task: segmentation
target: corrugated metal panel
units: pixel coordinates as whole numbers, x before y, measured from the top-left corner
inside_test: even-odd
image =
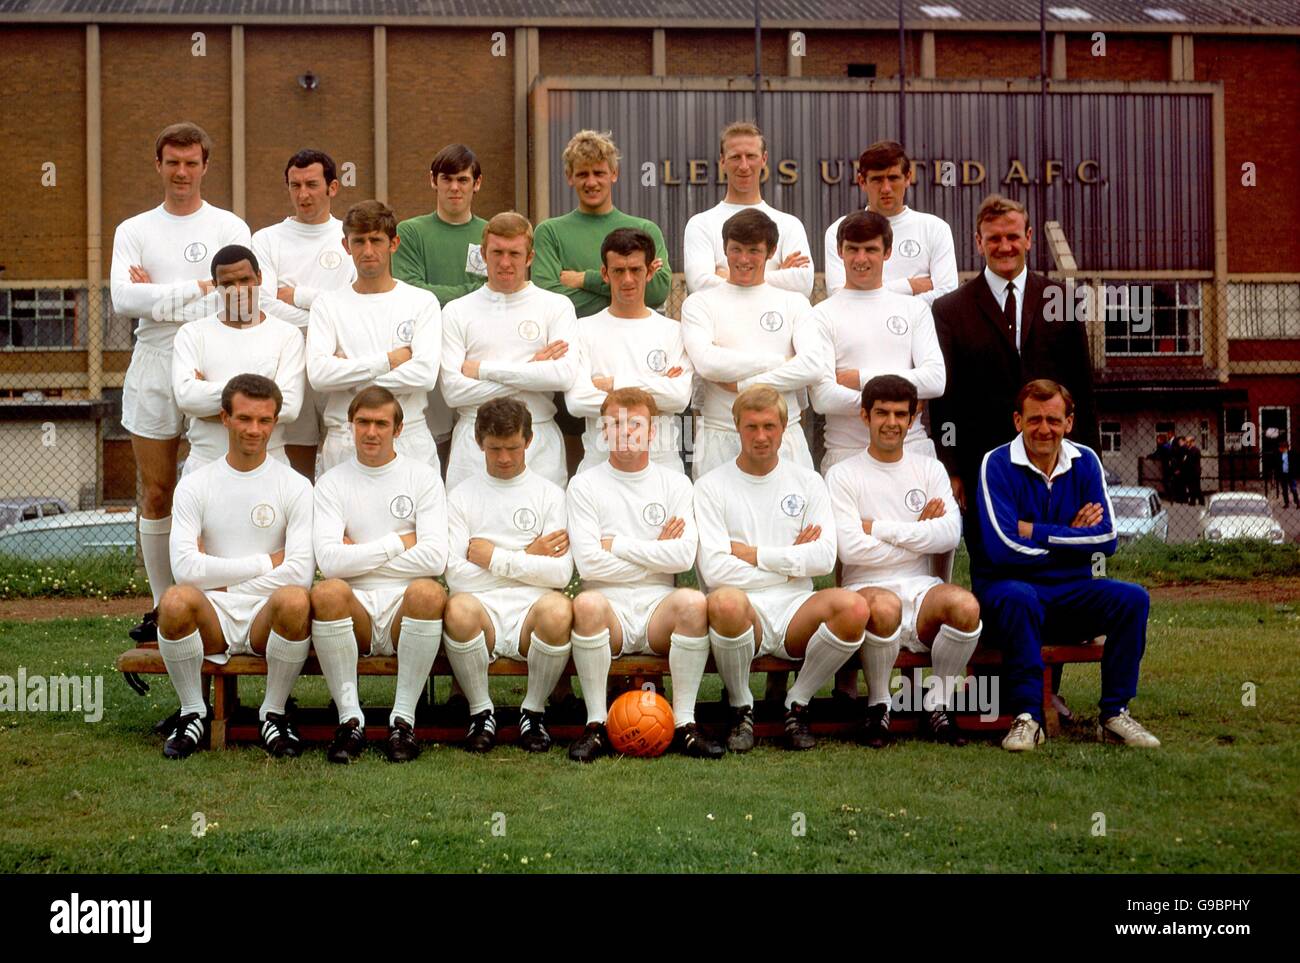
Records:
[[[1042,184],[1044,166],[1040,151],[1040,102],[1038,94],[941,92],[908,94],[909,153],[930,165],[919,172],[909,200],[914,208],[941,216],[953,227],[960,270],[975,270],[982,264],[972,242],[975,215],[981,199],[994,189],[1027,203],[1033,225],[1059,219],[1080,266],[1089,270],[1180,270],[1213,268],[1211,96],[1059,93],[1047,97],[1048,157],[1063,162],[1052,186]],[[680,269],[682,236],[689,215],[719,202],[725,190],[716,180],[717,133],[729,120],[753,116],[752,93],[740,91],[551,91],[550,95],[551,213],[567,211],[573,202],[559,158],[567,139],[583,126],[612,131],[624,158],[614,202],[620,209],[652,219],[663,229],[675,270]],[[807,228],[817,270],[823,269],[822,235],[832,221],[864,203],[852,177],[852,162],[868,142],[897,136],[897,94],[851,92],[765,92],[762,110],[772,172],[763,194],[767,202],[800,218]],[[956,187],[935,184],[936,161],[955,161]],[[962,187],[963,161],[979,162],[985,168],[984,182]],[[707,184],[687,184],[689,160],[707,160]],[[776,166],[787,159],[797,162],[797,182],[781,185]],[[1097,163],[1095,184],[1080,183],[1077,166],[1088,159]],[[1014,160],[1022,163],[1031,183],[1006,180]],[[1039,270],[1050,268],[1045,247],[1039,244],[1032,263]],[[665,184],[665,161],[671,162],[672,178],[682,184]],[[655,173],[655,184],[646,184],[645,164]]]

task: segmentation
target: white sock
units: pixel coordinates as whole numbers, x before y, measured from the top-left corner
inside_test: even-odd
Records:
[[[206,707],[202,674],[204,651],[200,634],[197,629],[181,639],[167,639],[160,632],[158,636],[159,649],[169,675],[180,701],[181,715],[196,714],[201,718],[206,718]]]
[[[882,638],[866,630],[859,653],[867,681],[868,693],[868,705],[891,703],[889,684],[900,647],[901,625],[889,638]]]
[[[956,685],[965,678],[967,664],[978,643],[982,629],[982,620],[972,632],[963,632],[946,624],[942,624],[931,646],[932,673],[942,681],[938,691],[927,688],[925,692],[926,710],[931,711],[939,707],[936,702],[942,699],[942,707],[951,709]]]
[[[607,628],[592,636],[583,636],[576,633],[571,634],[572,659],[579,679],[588,714],[587,723],[605,723],[607,716],[606,695],[609,669],[612,664],[609,632]]]
[[[531,634],[529,650],[527,654],[528,674],[527,692],[520,708],[532,712],[544,712],[546,702],[567,666],[572,648],[570,644],[555,646],[546,643],[535,632]]]
[[[445,643],[446,653],[455,676],[464,691],[469,704],[470,716],[494,708],[488,690],[488,669],[490,662],[484,633],[480,632],[464,644],[448,637]]]
[[[755,641],[752,625],[737,637],[723,636],[710,628],[709,633],[710,644],[718,673],[722,678],[731,706],[736,708],[755,705],[750,684],[750,667],[755,655]]]
[[[272,630],[269,635],[266,650],[267,676],[265,697],[259,712],[259,720],[264,722],[268,713],[284,714],[286,710],[286,702],[308,656],[311,643],[310,638],[299,640],[287,640]]]
[[[695,722],[695,709],[698,692],[705,670],[710,650],[710,639],[708,635],[694,637],[675,632],[670,637],[669,665],[672,688],[672,703],[675,727],[679,727]]]
[[[158,606],[166,589],[174,584],[170,560],[169,538],[172,520],[170,515],[159,519],[140,518],[138,524],[142,556],[155,608]]]
[[[358,648],[354,634],[354,625],[351,616],[343,619],[328,621],[312,620],[312,642],[330,693],[336,705],[340,725],[354,718],[362,723],[364,719],[359,702],[357,675]]]
[[[414,726],[414,712],[420,694],[427,682],[442,640],[443,620],[421,620],[404,615],[399,631],[397,651],[398,670],[394,703],[389,722],[391,727],[399,718]],[[484,688],[486,691],[486,676],[484,676]]]
[[[835,674],[863,644],[862,638],[849,642],[839,639],[823,622],[812,635],[807,645],[802,666],[785,700],[787,710],[794,703],[806,706],[823,685],[832,680]]]

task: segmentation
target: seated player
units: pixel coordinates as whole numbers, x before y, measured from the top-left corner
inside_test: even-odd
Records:
[[[835,524],[824,480],[812,469],[779,457],[788,414],[783,394],[765,384],[743,390],[732,405],[741,453],[700,479],[696,491],[696,511],[700,530],[699,575],[708,590],[709,635],[716,665],[726,688],[734,716],[726,747],[740,753],[753,748],[753,698],[749,683],[750,665],[756,653],[804,662],[785,700],[785,742],[790,749],[810,749],[816,742],[809,729],[809,701],[862,646],[866,630],[897,632],[898,605],[881,604],[837,587],[815,592],[812,579],[832,572],[836,556]]]
[[[1128,714],[1128,704],[1136,695],[1140,664],[1145,648],[1149,595],[1140,585],[1092,576],[1095,557],[1114,553],[1117,543],[1114,518],[1100,460],[1091,448],[1064,439],[1073,427],[1074,401],[1066,387],[1045,378],[1028,382],[1017,395],[1014,423],[1019,436],[983,456],[975,499],[982,534],[972,547],[971,582],[993,637],[1003,648],[1003,709],[1016,717],[1001,746],[1010,751],[1032,750],[1044,741],[1042,645],[1051,638],[1071,641],[1105,635],[1098,737],[1148,749],[1160,746],[1159,740]]]
[[[353,430],[352,457],[322,474],[316,485],[314,539],[317,562],[324,579],[312,588],[312,642],[339,715],[339,726],[326,754],[331,763],[353,762],[365,749],[365,724],[357,688],[357,654],[396,655],[398,663],[395,695],[384,752],[392,762],[411,762],[421,753],[414,735],[415,704],[429,677],[441,641],[446,593],[434,579],[447,567],[446,497],[437,467],[395,451],[404,423],[403,405],[389,389],[372,385],[355,394],[346,413]]]
[[[479,407],[474,426],[475,436],[485,458],[486,474],[469,476],[448,497],[449,552],[446,578],[452,594],[445,613],[445,648],[454,673],[469,702],[470,725],[465,748],[472,752],[487,752],[495,745],[496,721],[488,687],[488,666],[498,657],[528,661],[528,684],[520,715],[520,747],[529,752],[546,752],[552,743],[544,718],[546,702],[569,663],[572,602],[563,592],[572,577],[564,491],[526,466],[525,456],[533,435],[529,408],[516,398],[498,398]]]
[[[612,301],[607,308],[577,321],[578,372],[573,386],[564,396],[570,414],[587,419],[583,437],[584,455],[578,473],[607,461],[599,413],[606,395],[616,387],[640,387],[652,394],[661,413],[656,419],[652,461],[670,470],[683,471],[676,416],[689,405],[692,390],[693,368],[683,349],[681,324],[646,306],[647,279],[653,274],[655,241],[647,232],[624,227],[608,233],[601,246],[601,275],[609,286]]]
[[[176,334],[172,360],[172,388],[178,406],[187,416],[190,449],[182,470],[186,474],[227,454],[228,434],[221,420],[221,398],[226,382],[239,373],[258,373],[275,380],[283,399],[281,413],[267,446],[268,455],[286,462],[284,426],[299,417],[306,386],[304,341],[292,324],[266,314],[259,306],[259,290],[263,279],[255,253],[240,245],[228,245],[217,252],[212,261],[212,275],[220,295],[218,314],[183,325]]]
[[[695,701],[709,655],[706,600],[698,590],[674,588],[674,576],[691,568],[698,547],[691,484],[684,474],[665,469],[650,460],[657,406],[652,396],[641,388],[618,388],[608,395],[601,411],[610,455],[606,463],[574,477],[567,490],[569,530],[573,556],[585,590],[573,602],[572,656],[587,708],[587,729],[568,751],[571,759],[587,763],[608,750],[606,681],[613,657],[648,653],[668,654],[672,682],[675,750],[696,758],[720,758],[725,750],[701,734],[695,722]]]
[[[223,664],[234,654],[255,654],[267,660],[266,694],[259,711],[261,744],[273,757],[299,756],[301,740],[286,712],[286,702],[309,652],[311,611],[308,590],[315,572],[312,548],[312,495],[310,483],[284,462],[266,457],[282,398],[276,383],[260,375],[241,374],[228,381],[222,395],[222,421],[228,432],[227,455],[186,475],[176,487],[170,549],[176,584],[166,590],[159,607],[159,649],[181,704],[178,723],[163,747],[165,758],[186,758],[196,750],[207,734],[202,667],[204,659]]]
[[[843,564],[842,585],[871,599],[874,592],[889,591],[901,601],[901,636],[889,645],[862,649],[868,687],[867,723],[863,736],[868,745],[878,749],[889,743],[889,683],[900,642],[914,652],[929,652],[939,688],[925,691],[927,729],[935,739],[955,745],[966,744],[951,715],[954,693],[980,637],[979,603],[969,591],[933,576],[929,556],[954,550],[961,538],[961,520],[944,467],[938,460],[905,447],[909,431],[919,411],[916,385],[900,375],[880,375],[869,380],[863,390],[860,413],[871,440],[867,449],[835,465],[826,476],[836,522],[839,557]]]

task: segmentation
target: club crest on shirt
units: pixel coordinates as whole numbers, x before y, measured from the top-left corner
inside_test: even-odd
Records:
[[[806,498],[802,495],[798,493],[791,493],[784,496],[780,502],[780,506],[784,514],[792,518],[800,515],[804,512],[807,502]]]
[[[396,337],[399,342],[409,345],[413,338],[414,320],[407,320],[399,323],[396,329]]]
[[[390,503],[390,512],[394,518],[404,519],[410,517],[414,508],[414,503],[412,497],[405,495],[396,495]]]
[[[479,244],[469,244],[467,247],[465,269],[466,273],[483,276],[487,274],[486,264]]]
[[[769,332],[774,332],[780,330],[784,323],[783,315],[777,311],[769,311],[762,314],[759,319],[759,324],[762,329]]]
[[[667,351],[660,349],[655,349],[650,351],[646,358],[647,365],[652,372],[657,373],[661,373],[668,369],[668,360]]]
[[[901,255],[908,258],[914,258],[920,254],[921,248],[918,242],[914,239],[909,238],[902,241],[898,246],[898,250]]]
[[[337,251],[330,249],[322,251],[318,258],[318,262],[321,267],[328,270],[334,270],[338,268],[342,262],[341,254]]]
[[[920,512],[924,507],[927,501],[925,492],[920,489],[911,489],[906,494],[904,499],[906,507],[911,511],[916,512]]]
[[[541,331],[540,325],[536,321],[529,319],[520,322],[517,329],[519,335],[522,339],[530,341],[536,340],[540,337]]]
[[[518,530],[525,532],[532,532],[535,528],[537,524],[537,517],[535,512],[529,508],[523,507],[514,512],[513,517],[513,523]]]
[[[902,335],[906,333],[908,329],[907,321],[902,317],[895,315],[888,318],[885,323],[888,330],[897,335]]]
[[[259,503],[250,511],[250,519],[253,525],[258,528],[268,528],[275,522],[276,514],[274,507],[266,503]]]
[[[206,245],[201,242],[196,241],[190,243],[184,248],[183,253],[184,258],[189,262],[194,263],[199,263],[206,259],[207,255],[207,250]]]
[[[643,510],[642,515],[643,519],[648,525],[655,526],[662,526],[667,518],[666,508],[660,503],[654,502],[646,505]]]

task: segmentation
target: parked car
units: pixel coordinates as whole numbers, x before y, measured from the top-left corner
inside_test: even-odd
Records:
[[[0,531],[18,522],[69,513],[73,510],[65,500],[47,496],[18,496],[0,499]]]
[[[81,558],[134,552],[136,540],[136,510],[132,508],[103,508],[91,510],[74,511],[16,522],[0,532],[0,555],[40,561],[59,558]]]
[[[1113,486],[1108,489],[1114,516],[1119,545],[1149,536],[1168,542],[1169,513],[1163,506],[1155,489],[1144,486]]]
[[[1214,541],[1243,538],[1262,539],[1281,544],[1286,538],[1282,527],[1273,517],[1269,503],[1263,494],[1235,492],[1221,492],[1211,496],[1199,520],[1199,529],[1202,538]]]

